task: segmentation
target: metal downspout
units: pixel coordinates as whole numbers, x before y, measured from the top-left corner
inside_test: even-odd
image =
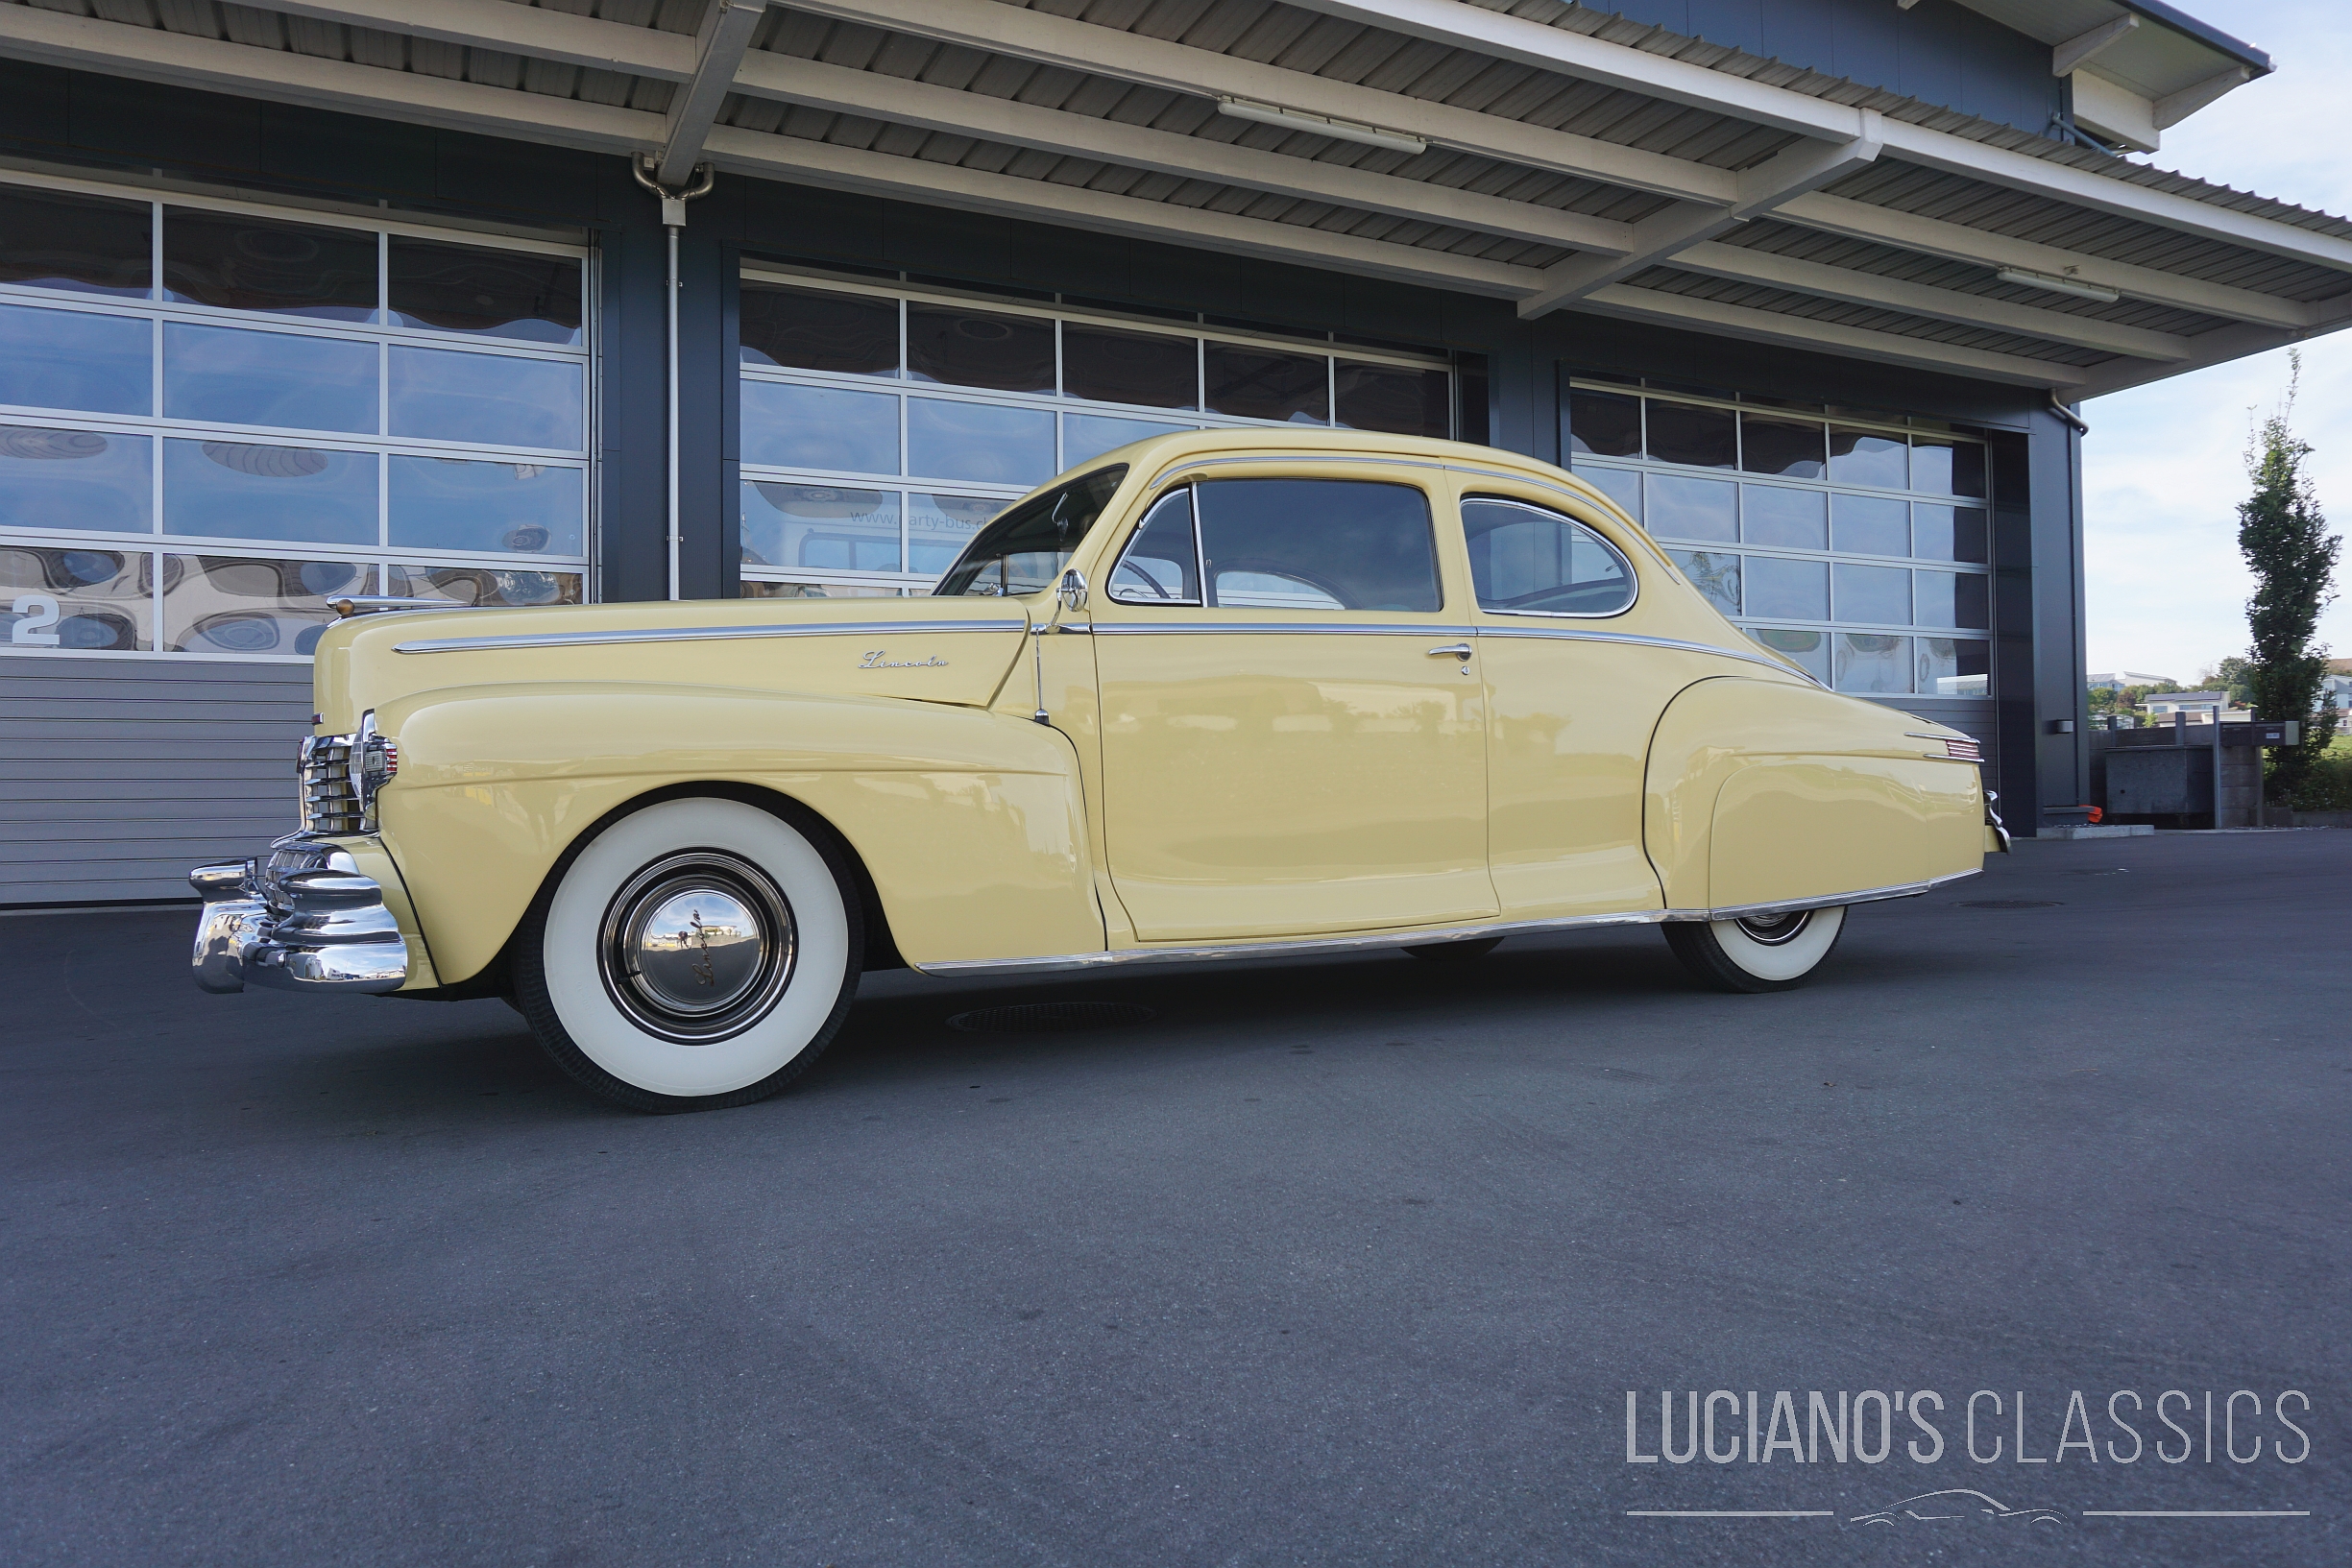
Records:
[[[661,185],[652,175],[653,157],[643,154],[632,167],[638,182],[660,200],[667,239],[666,302],[667,541],[668,601],[682,599],[682,529],[679,293],[681,286],[679,248],[687,202],[709,193],[715,176],[708,163],[697,166],[692,184],[673,191]]]

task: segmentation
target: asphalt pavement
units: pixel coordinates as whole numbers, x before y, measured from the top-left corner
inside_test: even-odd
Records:
[[[2340,1563],[2352,1556],[2346,1237],[2352,1184],[2352,832],[2307,831],[2030,844],[1958,889],[1859,911],[1814,986],[1758,998],[1696,989],[1651,929],[1514,940],[1467,964],[1371,955],[987,983],[871,976],[843,1036],[792,1093],[748,1109],[665,1119],[617,1112],[570,1088],[503,1004],[199,995],[186,977],[187,911],[0,917],[0,1560],[10,1564],[1074,1565],[1997,1562]],[[1148,1022],[1078,1033],[964,1033],[947,1019],[1000,1002],[1141,1003]]]

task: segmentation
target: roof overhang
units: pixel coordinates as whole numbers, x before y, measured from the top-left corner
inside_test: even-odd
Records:
[[[630,25],[500,0],[265,0],[236,8],[158,7],[157,27],[0,4],[0,53],[107,73],[640,157],[671,184],[702,159],[732,173],[995,213],[1513,300],[1523,316],[1585,310],[2029,387],[2075,400],[2333,330],[2352,321],[2352,224],[1575,6],[1534,19],[1462,0],[1207,0],[1172,37],[990,0],[722,0],[659,11],[673,28]],[[1219,113],[1225,98],[1382,132],[1389,146]],[[2041,11],[2158,12],[2139,0],[2034,0]]]
[[[2051,47],[2052,75],[2070,80],[2075,125],[2110,143],[2140,152],[2155,151],[2163,131],[2273,67],[2268,55],[2158,0],[1957,0],[1961,4]]]

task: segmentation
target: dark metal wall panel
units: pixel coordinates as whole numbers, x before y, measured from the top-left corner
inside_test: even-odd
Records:
[[[312,699],[309,667],[284,663],[174,663],[14,656],[0,658],[0,906],[193,898],[184,876],[197,863],[247,856],[296,826],[293,761],[297,742],[308,732]]]
[[[2049,47],[1950,0],[1921,0],[1902,10],[1891,0],[1598,0],[1592,8],[1699,38],[2040,133],[2061,103],[2060,84],[2050,74]]]

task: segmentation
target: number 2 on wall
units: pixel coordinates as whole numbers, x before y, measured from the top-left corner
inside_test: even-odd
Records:
[[[43,594],[27,594],[17,597],[11,609],[19,617],[13,625],[10,640],[15,644],[57,646],[61,641],[59,633],[54,630],[61,617],[58,598]]]

